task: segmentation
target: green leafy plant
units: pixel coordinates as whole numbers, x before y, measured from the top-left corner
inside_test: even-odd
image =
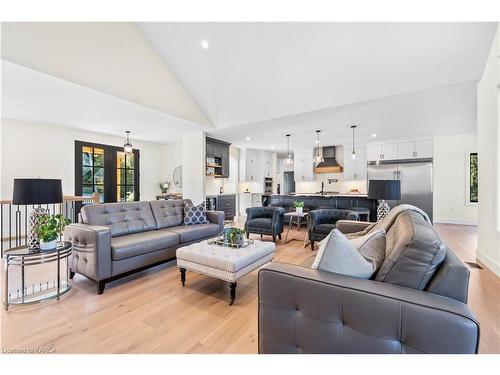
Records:
[[[244,240],[244,236],[247,232],[243,229],[238,228],[234,227],[230,227],[232,228],[226,228],[224,231],[224,241],[232,243],[236,243],[240,242]]]
[[[294,201],[293,204],[294,208],[304,208],[304,202],[302,201]]]
[[[61,214],[55,215],[48,215],[40,217],[40,224],[38,230],[38,235],[41,240],[46,243],[51,241],[56,240],[63,231],[65,226],[70,223],[70,220],[66,218]]]
[[[170,186],[170,182],[166,181],[167,182],[161,182],[158,184],[162,193],[166,193],[168,190]]]

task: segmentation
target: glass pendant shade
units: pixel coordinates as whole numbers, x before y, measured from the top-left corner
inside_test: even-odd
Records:
[[[124,143],[124,152],[128,155],[132,154],[133,152],[133,148],[132,144],[130,140],[130,131],[126,131],[126,139]]]
[[[356,159],[355,144],[355,128],[357,127],[356,125],[352,125],[351,127],[352,131],[352,152],[351,157],[354,161]]]
[[[293,165],[294,163],[294,161],[292,155],[290,151],[290,134],[288,134],[286,135],[287,139],[287,157],[285,160],[285,164],[288,165]]]
[[[319,136],[321,131],[320,130],[316,130],[316,135],[317,135],[315,143],[316,144],[316,148],[315,155],[313,159],[314,163],[317,165],[320,163],[324,162],[324,161],[321,145],[320,147],[320,143]]]

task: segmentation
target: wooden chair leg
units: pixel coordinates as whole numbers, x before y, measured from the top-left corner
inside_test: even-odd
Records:
[[[311,251],[314,251],[314,241],[312,240],[310,241],[311,247]]]

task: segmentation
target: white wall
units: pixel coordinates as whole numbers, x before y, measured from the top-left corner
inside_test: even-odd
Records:
[[[192,200],[195,205],[205,201],[205,133],[200,131],[188,134],[182,136],[182,180],[183,198]]]
[[[499,57],[500,51],[500,43],[499,30],[496,35],[481,79],[478,85],[478,94],[477,98],[478,104],[478,149],[479,205],[479,218],[477,259],[500,276],[500,180],[500,165],[498,148],[500,148],[499,113],[500,108],[499,99],[500,69]]]
[[[11,200],[13,179],[17,177],[29,177],[60,178],[63,182],[63,194],[68,195],[74,195],[74,141],[78,140],[117,146],[122,146],[125,138],[94,133],[55,125],[42,125],[2,118],[1,123],[1,198]],[[140,149],[140,196],[141,200],[155,199],[156,195],[161,192],[157,184],[167,178],[164,168],[163,146],[159,144],[135,141],[132,133],[132,141],[134,148]]]
[[[458,135],[435,137],[433,142],[434,162],[434,185],[433,210],[434,222],[439,223],[449,223],[456,224],[477,225],[478,221],[478,209],[477,205],[471,204],[466,201],[467,189],[467,178],[468,174],[467,165],[467,160],[470,152],[477,152],[477,135],[476,133]]]
[[[182,143],[181,142],[177,143],[170,143],[163,146],[164,161],[165,165],[166,177],[165,181],[170,182],[169,192],[182,192],[182,187],[178,187],[174,185],[173,180],[173,173],[176,167],[182,166]]]

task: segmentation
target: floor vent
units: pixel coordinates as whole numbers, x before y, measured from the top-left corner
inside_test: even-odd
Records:
[[[470,268],[477,269],[483,269],[483,267],[481,267],[478,263],[472,262],[465,262]]]

